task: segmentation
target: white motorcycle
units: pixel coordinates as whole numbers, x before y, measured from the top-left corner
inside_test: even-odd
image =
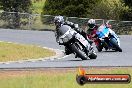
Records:
[[[96,59],[97,57],[97,53],[96,55],[94,48],[93,50],[93,46],[89,44],[89,43],[82,35],[78,33],[73,29],[69,26],[67,25],[62,25],[58,30],[58,34],[57,34],[59,37],[59,43],[60,45],[64,45],[70,53],[74,53],[78,58],[79,56],[82,60],[86,60],[90,58],[91,59]]]

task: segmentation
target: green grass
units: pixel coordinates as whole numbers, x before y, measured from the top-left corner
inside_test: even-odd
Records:
[[[55,29],[54,25],[49,25],[43,24],[41,20],[41,16],[39,15],[37,16],[33,16],[31,28],[33,30],[40,30],[40,31],[44,29],[49,29],[54,30]],[[32,5],[33,11],[32,9],[33,14],[41,14],[42,10],[43,12],[43,7],[46,0],[32,0],[32,3],[33,7]],[[20,28],[25,29],[30,29],[26,26],[23,26]]]
[[[78,85],[76,82],[76,74],[78,73],[75,69],[73,70],[55,70],[49,70],[43,69],[45,70],[40,70],[30,71],[32,70],[26,71],[0,71],[0,88],[132,88],[132,83],[128,84],[86,84],[83,86]],[[87,71],[87,73],[92,74],[92,73],[95,74],[128,74],[132,75],[132,68],[89,68]]]
[[[43,24],[41,20],[41,16],[34,16],[34,19],[33,24],[31,28],[31,29],[36,30],[40,30],[40,31],[44,29],[49,29],[54,30],[55,29],[54,25],[47,25]],[[36,0],[32,0],[33,8],[33,14],[41,14],[42,10],[43,12],[43,7],[46,0],[37,0],[39,1]]]
[[[47,49],[43,49],[43,48],[32,45],[24,45],[9,43],[4,42],[0,42],[0,61],[11,61],[22,60],[33,59],[42,58],[55,55],[55,52],[51,51]]]
[[[56,27],[52,24],[53,25],[47,25],[42,23],[41,18],[40,16],[34,16],[34,21],[31,28],[35,30],[40,30],[40,31],[44,29],[49,29],[54,30],[55,28]]]
[[[33,13],[37,14],[41,14],[44,4],[46,0],[37,0],[39,1],[35,0],[32,0],[33,8]]]

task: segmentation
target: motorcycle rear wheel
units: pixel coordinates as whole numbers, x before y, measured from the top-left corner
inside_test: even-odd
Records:
[[[89,54],[89,58],[92,59],[96,59],[97,57],[98,56],[94,53],[93,52],[90,56]]]

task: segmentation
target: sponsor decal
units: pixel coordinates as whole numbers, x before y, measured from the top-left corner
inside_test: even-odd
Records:
[[[79,69],[79,74],[77,74],[76,79],[77,83],[81,85],[88,84],[102,83],[106,83],[117,84],[118,83],[119,84],[126,83],[130,83],[131,79],[130,75],[128,74],[86,74],[86,71],[84,69],[80,68]]]

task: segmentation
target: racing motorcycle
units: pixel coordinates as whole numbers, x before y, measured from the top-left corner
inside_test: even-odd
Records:
[[[61,45],[64,45],[65,47],[68,51],[69,52],[75,54],[75,56],[79,57],[83,60],[86,60],[90,58],[91,59],[96,59],[97,57],[97,55],[94,50],[92,45],[90,45],[88,41],[80,34],[70,27],[71,26],[66,25],[62,25],[58,30],[58,33],[57,33],[59,37],[59,41],[57,42]]]
[[[106,25],[101,25],[98,29],[96,33],[97,37],[97,38],[96,42],[97,41],[100,43],[96,45],[97,50],[100,52],[101,52],[104,47],[105,49],[106,50],[111,49],[117,51],[122,52],[122,50],[120,46],[120,42],[119,37],[113,32],[115,31],[113,31],[108,27],[104,26]]]

